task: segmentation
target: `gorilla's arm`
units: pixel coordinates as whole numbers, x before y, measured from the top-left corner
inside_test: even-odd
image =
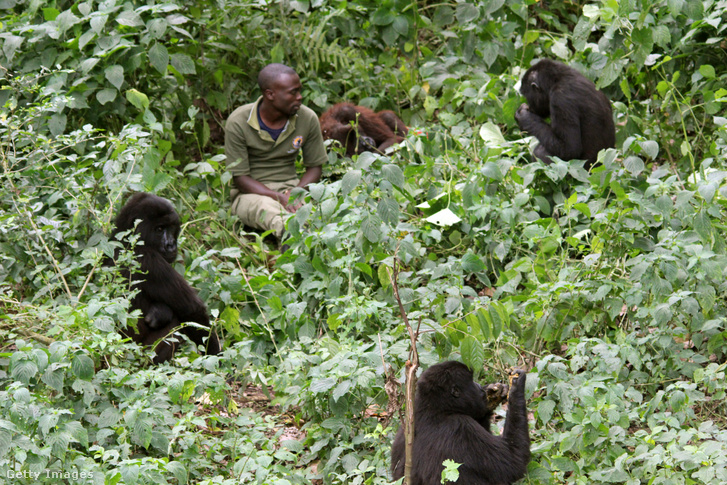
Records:
[[[139,289],[152,300],[167,305],[174,313],[180,322],[192,321],[204,325],[210,325],[205,305],[195,291],[173,267],[155,250],[138,245],[137,250],[140,256],[142,278],[138,284]]]
[[[547,156],[556,156],[564,160],[579,158],[582,153],[582,142],[579,116],[577,109],[569,99],[562,94],[552,93],[550,101],[550,114],[551,124],[546,123],[539,115],[531,111],[525,103],[518,108],[515,116],[520,129],[536,137],[542,149],[535,155],[542,159]]]
[[[530,445],[524,389],[525,385],[525,371],[517,369],[510,376],[512,381],[508,398],[508,406],[503,433],[498,437],[489,433],[489,422],[486,427],[481,423],[470,420],[463,416],[458,416],[459,426],[463,431],[463,436],[459,436],[458,443],[452,443],[451,448],[466,443],[470,445],[460,451],[463,464],[460,468],[460,480],[464,483],[483,483],[483,477],[497,477],[497,483],[514,483],[525,475],[530,457]]]

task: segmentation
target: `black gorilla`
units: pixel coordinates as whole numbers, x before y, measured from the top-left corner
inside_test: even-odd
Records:
[[[452,360],[434,365],[425,371],[418,381],[414,407],[415,413],[415,432],[413,447],[412,485],[440,485],[443,460],[449,459],[462,464],[459,468],[459,483],[468,485],[507,484],[517,481],[525,475],[530,456],[530,444],[524,391],[526,375],[522,370],[514,370],[510,376],[510,388],[502,384],[493,384],[483,387],[473,381],[472,372],[463,364]],[[403,424],[397,433],[392,449],[392,472],[395,480],[404,476],[405,456],[405,440]],[[503,434],[499,438],[490,433],[490,418],[497,405],[507,396],[508,406]]]
[[[177,256],[177,240],[180,230],[180,219],[173,207],[167,200],[149,193],[137,193],[131,196],[116,218],[116,228],[114,234],[134,229],[136,220],[140,220],[135,230],[143,244],[137,244],[134,250],[140,261],[140,271],[131,275],[125,270],[127,279],[130,275],[139,291],[132,302],[132,309],[139,309],[144,317],[137,322],[137,329],[128,328],[124,332],[139,344],[150,345],[161,339],[155,350],[154,364],[170,360],[175,350],[175,343],[164,339],[183,322],[195,322],[205,327],[184,326],[180,331],[198,345],[206,343],[207,354],[217,355],[221,349],[218,337],[209,328],[209,320],[206,307],[196,292],[172,266]]]
[[[527,101],[518,108],[515,117],[521,130],[525,131],[536,137],[540,143],[535,149],[534,155],[547,163],[551,163],[550,156],[556,156],[563,160],[580,159],[587,160],[586,169],[596,163],[599,150],[615,147],[615,129],[609,100],[593,83],[577,71],[561,63],[547,59],[543,59],[529,69],[522,78],[520,91]],[[550,118],[550,124],[545,122],[545,118]]]

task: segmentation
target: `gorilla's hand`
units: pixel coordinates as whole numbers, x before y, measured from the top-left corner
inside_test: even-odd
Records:
[[[529,108],[529,107],[526,103],[522,103],[515,113],[515,118],[518,123],[520,123],[522,119],[531,114]]]
[[[514,369],[510,371],[508,377],[510,388],[508,397],[508,401],[511,402],[518,399],[523,400],[524,396],[526,377],[527,374],[525,370],[519,369]]]
[[[501,383],[493,383],[485,386],[483,388],[488,409],[492,411],[497,408],[498,405],[506,400],[508,396],[509,390],[509,386]]]
[[[375,140],[368,136],[364,135],[360,137],[360,143],[364,150],[370,149],[371,150],[377,150],[377,146]]]
[[[159,329],[169,325],[174,317],[173,311],[165,304],[161,303],[153,303],[144,316],[144,320],[151,329]]]

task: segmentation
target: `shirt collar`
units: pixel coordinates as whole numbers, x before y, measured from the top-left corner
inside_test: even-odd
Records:
[[[269,133],[260,127],[257,117],[258,110],[263,98],[261,95],[254,104],[247,121],[248,124],[258,132],[262,139],[269,141],[273,141],[278,144],[287,138],[294,132],[298,115],[297,113],[289,118],[276,142],[273,140]]]

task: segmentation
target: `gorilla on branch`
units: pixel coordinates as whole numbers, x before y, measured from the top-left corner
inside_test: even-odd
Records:
[[[320,118],[320,124],[324,140],[329,139],[337,140],[344,148],[347,156],[351,156],[365,151],[371,151],[383,154],[387,148],[402,141],[408,132],[406,125],[393,111],[385,110],[377,113],[368,108],[347,103],[340,103],[335,105],[322,114]]]
[[[566,161],[574,159],[586,160],[586,170],[595,164],[600,150],[615,147],[615,128],[610,101],[591,81],[574,69],[561,63],[547,59],[543,59],[528,69],[522,78],[520,92],[526,98],[527,104],[523,103],[515,113],[515,118],[521,130],[529,133],[537,138],[539,144],[534,151],[535,156],[547,163],[551,163],[551,155]],[[544,120],[550,117],[550,125]]]
[[[432,366],[422,373],[417,385],[414,407],[414,430],[411,485],[440,485],[444,460],[452,460],[460,465],[458,483],[469,485],[481,485],[510,484],[520,479],[525,475],[530,458],[530,443],[525,396],[526,373],[519,369],[512,371],[509,377],[511,386],[498,383],[481,386],[473,381],[472,371],[461,362],[447,361]],[[398,431],[392,447],[392,472],[395,480],[404,476],[405,460],[405,437],[403,424]],[[496,407],[506,399],[508,404],[502,436],[494,436],[490,430],[490,419]]]
[[[131,310],[139,309],[143,317],[136,322],[136,330],[129,326],[123,332],[139,344],[151,345],[158,341],[153,362],[157,364],[171,360],[177,343],[166,338],[181,324],[187,322],[196,322],[198,326],[185,326],[178,330],[198,345],[204,345],[207,354],[216,355],[222,350],[216,333],[211,330],[206,306],[196,292],[172,266],[177,257],[177,240],[180,230],[180,217],[168,200],[149,193],[136,193],[130,197],[116,218],[114,236],[121,232],[133,230],[139,236],[140,242],[133,248],[140,264],[140,270],[131,275],[129,269],[122,269],[123,274],[134,283],[134,287],[140,289],[132,301]]]

